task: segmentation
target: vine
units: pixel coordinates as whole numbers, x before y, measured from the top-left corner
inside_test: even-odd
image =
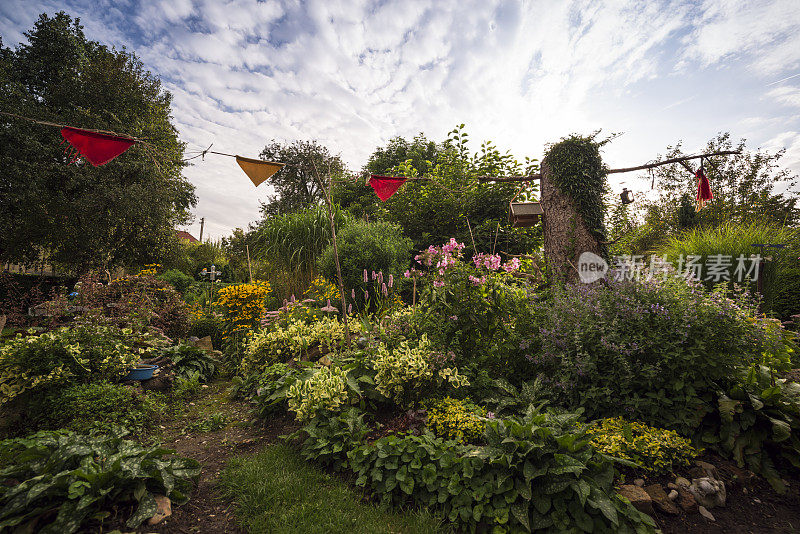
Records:
[[[603,195],[607,187],[606,169],[599,154],[599,148],[610,140],[596,141],[596,133],[585,137],[574,134],[564,138],[559,142],[550,146],[544,159],[549,167],[553,182],[559,190],[573,201],[576,209],[583,219],[589,232],[600,241],[605,241],[604,212]]]

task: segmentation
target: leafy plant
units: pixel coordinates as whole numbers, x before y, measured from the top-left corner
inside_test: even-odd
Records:
[[[364,414],[355,407],[351,407],[337,415],[323,415],[312,418],[309,423],[293,434],[288,438],[296,438],[303,437],[301,451],[305,459],[317,461],[326,466],[332,466],[334,470],[339,471],[347,468],[347,453],[361,444],[369,431],[369,427],[364,421]]]
[[[256,405],[259,415],[263,418],[288,409],[287,396],[290,387],[303,377],[305,371],[300,368],[289,367],[281,362],[268,366],[260,375],[252,375],[252,384],[247,386],[252,392],[252,402]]]
[[[651,427],[640,423],[627,421],[621,418],[610,418],[594,422],[589,431],[592,446],[602,453],[636,463],[640,468],[657,473],[669,473],[680,467],[688,466],[693,458],[698,454],[688,439],[682,437],[673,431]]]
[[[210,336],[212,340],[212,346],[216,349],[223,347],[224,325],[222,319],[215,314],[200,314],[192,318],[187,335],[202,338]]]
[[[222,429],[226,427],[229,421],[229,420],[226,414],[218,412],[188,424],[184,429],[185,432],[210,432]]]
[[[220,362],[203,349],[187,343],[183,343],[168,348],[162,351],[162,354],[170,358],[174,366],[173,371],[177,377],[188,378],[192,373],[197,373],[199,382],[206,383],[217,375]]]
[[[120,429],[111,434],[79,434],[63,431],[39,432],[30,437],[0,441],[0,530],[15,527],[27,528],[45,533],[73,533],[90,521],[103,519],[110,516],[109,507],[130,501],[137,507],[126,523],[128,528],[136,528],[156,512],[155,494],[165,494],[177,505],[188,501],[186,493],[200,472],[200,464],[194,460],[171,456],[176,451],[156,447],[146,448],[123,438],[127,432]]]
[[[485,409],[472,403],[469,399],[460,400],[448,397],[426,404],[427,414],[427,426],[433,431],[436,436],[464,444],[469,443],[474,443],[482,439],[484,432],[487,413]]]
[[[349,402],[349,392],[347,382],[346,372],[338,367],[330,367],[322,366],[313,373],[309,379],[297,381],[290,386],[286,394],[289,409],[295,413],[298,420],[303,421],[309,420],[321,412],[336,411],[341,407]]]

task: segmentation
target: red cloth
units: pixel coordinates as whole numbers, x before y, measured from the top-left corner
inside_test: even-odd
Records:
[[[99,166],[104,164],[123,153],[135,143],[135,140],[131,138],[99,133],[71,127],[63,127],[61,130],[62,137],[71,145],[87,160],[94,166]]]
[[[710,187],[710,183],[702,168],[701,168],[695,173],[698,180],[697,202],[700,209],[709,201],[714,197]]]
[[[369,183],[376,193],[379,198],[384,202],[394,194],[400,186],[404,184],[407,178],[402,177],[396,177],[376,175],[371,175]]]

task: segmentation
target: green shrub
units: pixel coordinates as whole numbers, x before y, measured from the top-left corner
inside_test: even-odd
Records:
[[[482,439],[486,422],[486,410],[476,405],[467,399],[461,400],[446,397],[426,405],[427,413],[427,426],[433,431],[436,436],[463,444],[476,442]]]
[[[187,343],[183,343],[163,350],[161,354],[169,357],[174,366],[173,371],[176,377],[181,377],[186,378],[192,374],[197,373],[199,381],[203,383],[210,381],[217,375],[220,363],[217,359],[212,356],[205,350]]]
[[[691,445],[691,441],[670,430],[651,427],[638,422],[629,422],[621,418],[610,418],[595,422],[589,433],[592,438],[591,444],[602,453],[636,463],[640,468],[657,473],[669,473],[680,467],[686,467],[698,453]]]
[[[409,264],[413,245],[410,239],[404,237],[401,228],[397,225],[384,221],[374,222],[354,221],[337,233],[337,240],[340,263],[345,289],[369,290],[364,281],[364,271],[382,271],[387,278],[390,274],[399,281],[399,277]],[[320,273],[330,280],[337,280],[337,274],[333,249],[331,244],[325,249],[319,260]],[[361,291],[356,294],[361,298]]]
[[[193,284],[194,280],[193,278],[176,269],[171,269],[162,273],[157,277],[172,285],[178,292],[183,293]]]
[[[0,405],[26,391],[41,388],[63,387],[72,384],[103,380],[118,380],[138,361],[155,355],[158,347],[164,343],[147,332],[137,332],[131,329],[91,322],[82,322],[35,336],[13,338],[0,346]]]
[[[317,417],[312,418],[309,423],[295,433],[290,438],[304,437],[302,444],[301,451],[305,459],[316,461],[327,467],[331,467],[336,471],[340,471],[348,467],[347,453],[361,444],[369,431],[369,427],[364,421],[364,414],[354,406],[337,415]]]
[[[299,421],[306,421],[323,412],[335,412],[349,402],[349,393],[346,374],[341,368],[324,366],[317,369],[308,379],[294,382],[289,388],[286,395],[289,410],[293,411]]]
[[[706,416],[698,433],[701,442],[723,455],[733,458],[738,464],[764,476],[777,491],[783,493],[786,488],[776,467],[790,468],[796,472],[800,469],[800,384],[782,379],[774,381],[770,369],[762,368],[724,392],[719,392],[715,399],[717,409]]]
[[[256,406],[260,417],[265,418],[288,409],[287,396],[290,387],[304,375],[304,371],[299,368],[288,366],[282,363],[276,363],[267,367],[258,375],[252,375],[249,386],[245,386],[245,390],[249,390],[253,396],[252,401]]]
[[[540,376],[550,402],[572,410],[582,405],[590,419],[620,416],[655,426],[673,429],[684,435],[692,435],[713,402],[713,395],[720,387],[725,388],[740,371],[759,362],[768,343],[767,333],[753,317],[753,309],[745,294],[733,300],[721,292],[707,292],[697,285],[673,278],[663,280],[610,282],[606,285],[578,284],[554,290],[552,298],[537,303],[540,327],[527,341],[532,369]]]
[[[577,415],[553,415],[531,412],[522,420],[492,420],[486,423],[487,446],[462,446],[430,435],[388,436],[349,452],[351,466],[358,476],[355,484],[367,487],[387,505],[402,506],[410,504],[441,512],[449,521],[466,531],[496,528],[498,532],[520,531],[551,532],[583,531],[590,532],[654,532],[654,521],[615,493],[613,486],[614,470],[611,461],[591,447],[584,427],[577,425]]]
[[[126,523],[128,528],[135,529],[157,511],[154,494],[165,494],[175,504],[180,505],[188,500],[186,493],[200,473],[200,464],[194,460],[170,456],[174,451],[157,447],[145,448],[132,441],[122,439],[127,432],[119,431],[112,434],[79,434],[63,431],[40,432],[28,437],[0,442],[0,530],[18,528],[49,534],[76,532],[89,521],[107,518],[120,510],[119,503],[138,502],[137,507]]]
[[[87,432],[91,430],[109,431],[118,425],[137,433],[155,428],[166,409],[164,402],[155,394],[144,394],[126,386],[104,382],[96,383],[77,385],[49,393],[43,401],[41,427],[53,429],[64,428],[78,432]]]
[[[772,261],[766,264],[762,271],[764,294],[764,311],[774,311],[780,301],[781,308],[788,304],[781,295],[788,290],[795,292],[799,283],[789,271],[797,269],[798,243],[800,236],[797,229],[758,222],[741,223],[729,222],[716,227],[693,229],[671,239],[659,249],[659,253],[674,262],[680,257],[686,258],[689,254],[702,257],[701,263],[706,263],[710,256],[718,255],[731,256],[732,264],[727,270],[727,276],[731,282],[737,281],[734,273],[738,263],[737,258],[741,256],[747,258],[755,254],[772,257]],[[762,250],[751,245],[765,243],[790,245],[789,250],[768,249]],[[708,288],[713,284],[713,280],[703,280]],[[756,283],[749,285],[754,291]],[[743,279],[740,284],[746,283]]]

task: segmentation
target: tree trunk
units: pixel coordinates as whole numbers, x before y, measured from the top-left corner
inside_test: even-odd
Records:
[[[552,279],[567,282],[575,282],[579,280],[578,268],[579,258],[583,252],[591,252],[601,257],[605,256],[605,249],[596,236],[589,231],[583,218],[577,210],[573,201],[559,189],[552,179],[550,168],[545,157],[541,165],[541,203],[543,211],[544,237],[544,254]]]

